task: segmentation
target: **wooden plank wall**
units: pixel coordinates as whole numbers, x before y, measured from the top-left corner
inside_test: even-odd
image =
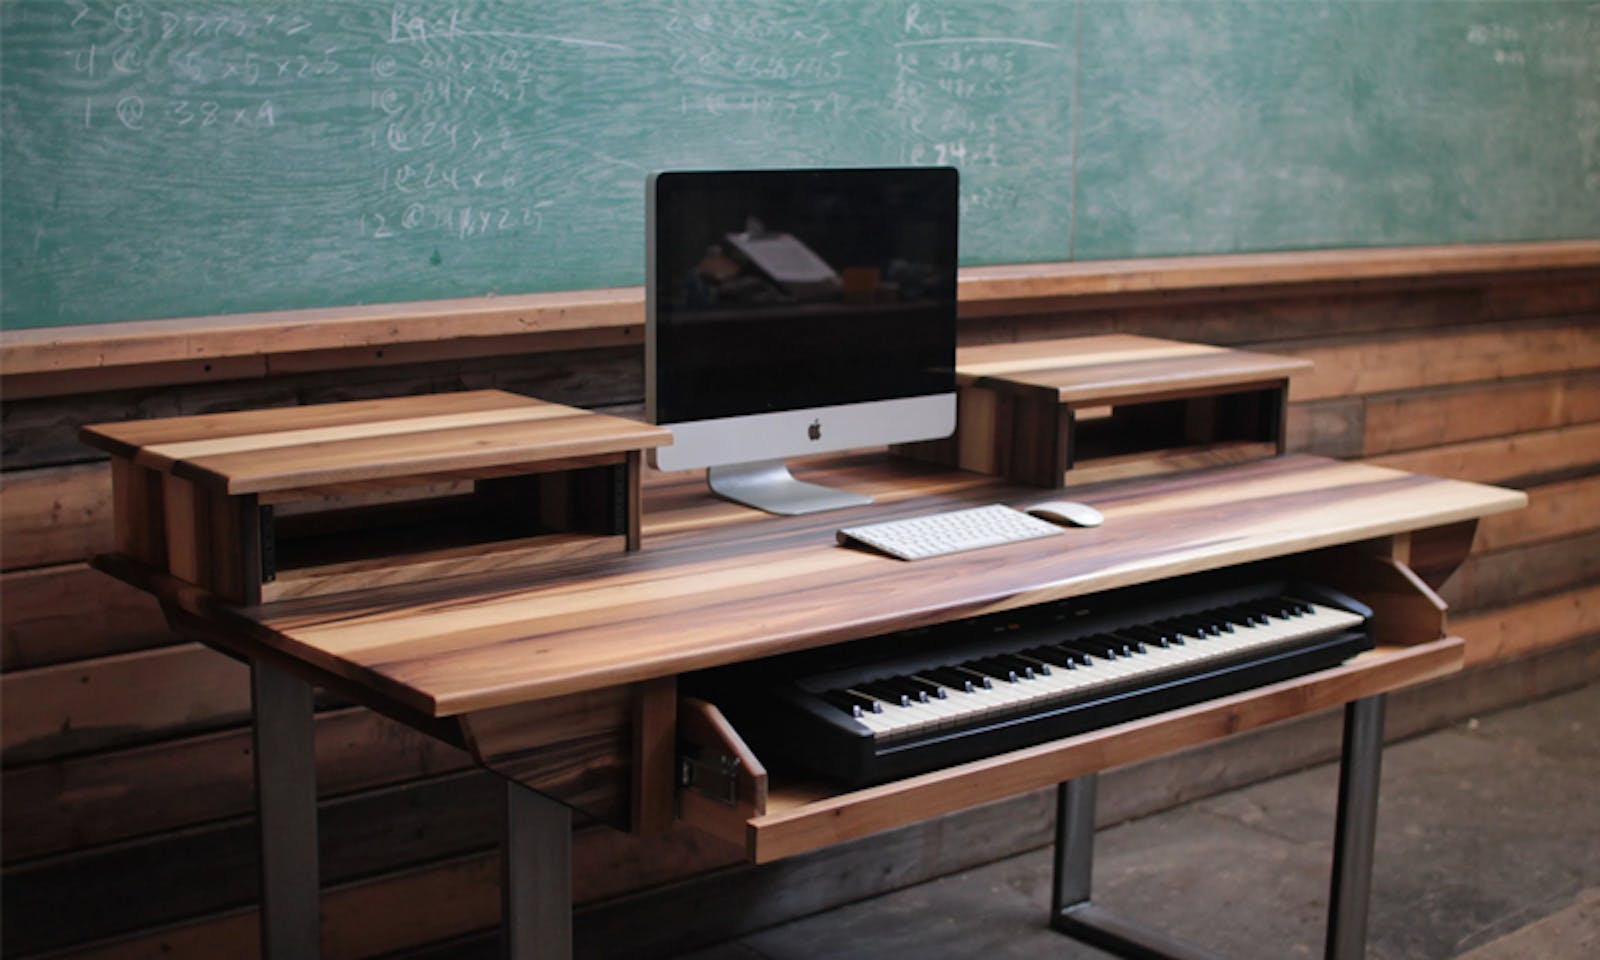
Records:
[[[0,677],[1,921],[8,956],[139,957],[254,956],[256,879],[245,671],[235,663],[173,636],[150,600],[86,568],[84,559],[109,545],[109,469],[74,437],[86,422],[484,387],[512,389],[563,403],[614,409],[636,408],[642,393],[641,356],[634,345],[574,346],[486,359],[455,359],[181,385],[97,390],[89,377],[81,394],[12,400],[1,409],[0,552],[4,674]],[[1469,659],[1483,671],[1519,658],[1579,648],[1600,635],[1600,268],[1408,280],[1395,278],[1112,296],[963,321],[969,343],[1126,331],[1304,356],[1317,366],[1293,385],[1290,433],[1294,449],[1519,487],[1531,494],[1531,509],[1484,522],[1467,565],[1445,586],[1455,630],[1469,638]],[[497,922],[495,785],[462,755],[364,710],[328,700],[317,717],[317,745],[323,816],[325,956],[368,957],[473,933]],[[577,838],[576,896],[593,903],[729,864],[736,854],[684,829],[642,842],[580,825]],[[1592,678],[1596,656],[1584,656],[1584,670],[1540,686]],[[1456,719],[1441,709],[1428,722]]]

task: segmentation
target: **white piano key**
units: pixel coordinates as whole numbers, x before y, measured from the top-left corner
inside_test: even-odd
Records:
[[[1020,671],[1014,681],[955,663],[943,667],[971,678],[971,690],[915,671],[906,676],[945,690],[945,696],[913,701],[903,707],[896,699],[873,698],[882,703],[882,712],[858,718],[880,739],[893,740],[940,729],[958,728],[990,716],[1019,714],[1094,694],[1097,688],[1135,683],[1162,673],[1192,671],[1212,661],[1220,661],[1297,639],[1361,625],[1362,616],[1313,603],[1308,613],[1266,614],[1275,603],[1262,604],[1266,623],[1231,623],[1230,628],[1217,633],[1179,631],[1182,642],[1164,646],[1151,642],[1132,654],[1110,656],[1096,654],[1070,668],[1018,652],[1006,654],[1036,665],[1032,677]]]

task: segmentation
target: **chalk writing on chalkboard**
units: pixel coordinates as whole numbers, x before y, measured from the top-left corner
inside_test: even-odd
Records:
[[[635,284],[642,281],[643,184],[652,169],[951,164],[960,168],[963,264],[1346,245],[1533,239],[1600,234],[1600,9],[1585,0],[1526,3],[1237,3],[1230,0],[1145,0],[1136,4],[1010,0],[562,0],[517,4],[483,0],[12,0],[0,4],[1,325],[41,326]]]

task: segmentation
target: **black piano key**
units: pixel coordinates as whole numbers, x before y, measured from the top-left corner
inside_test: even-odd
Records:
[[[951,667],[941,667],[935,672],[928,675],[930,679],[945,685],[950,689],[965,692],[971,692],[988,687],[989,682],[987,677],[976,676],[968,672]]]
[[[927,702],[930,698],[929,692],[922,686],[905,677],[897,676],[880,679],[880,682],[895,690],[904,693],[916,702]]]
[[[1119,655],[1118,650],[1123,645],[1103,635],[1093,635],[1060,641],[1061,645],[1076,649],[1090,655],[1110,659],[1114,659]]]
[[[1215,621],[1196,615],[1180,615],[1170,619],[1189,635],[1205,638],[1220,636],[1221,628]]]
[[[1113,638],[1122,642],[1123,646],[1119,652],[1128,656],[1145,652],[1146,648],[1143,639],[1125,628],[1121,628],[1108,634]]]
[[[955,690],[969,692],[979,687],[985,687],[989,686],[988,678],[961,671],[953,667],[939,667],[924,671],[921,675]]]
[[[1076,648],[1064,643],[1044,645],[1048,649],[1058,650],[1069,658],[1073,664],[1083,666],[1091,665],[1093,658],[1089,652]]]
[[[852,690],[875,698],[887,704],[904,707],[908,707],[912,705],[911,697],[906,693],[893,689],[891,685],[878,681],[858,684]]]
[[[871,703],[870,709],[875,713],[884,713],[886,708],[898,706],[896,702],[877,697],[857,688],[850,688],[845,691]]]
[[[1123,628],[1119,633],[1136,638],[1145,644],[1164,648],[1170,646],[1172,634],[1149,626],[1141,625],[1136,625]]]
[[[1139,641],[1135,638],[1124,636],[1116,631],[1109,630],[1102,633],[1094,635],[1093,639],[1101,641],[1107,644],[1112,655],[1117,656],[1131,656],[1136,650]]]
[[[1043,661],[1039,658],[1030,658],[1022,651],[1010,655],[1016,660],[1027,665],[1036,676],[1049,676],[1052,672],[1052,665],[1047,661]]]
[[[1296,616],[1291,604],[1283,598],[1275,598],[1262,604],[1263,616],[1268,619],[1291,619]]]
[[[825,701],[840,709],[847,714],[853,717],[861,717],[864,711],[860,703],[839,691],[826,691],[818,695]]]
[[[1206,613],[1227,618],[1237,624],[1248,627],[1265,626],[1270,622],[1269,616],[1270,604],[1262,601],[1257,601],[1228,606]]]
[[[1166,642],[1168,646],[1185,644],[1186,636],[1182,627],[1168,619],[1162,619],[1142,626],[1159,634]]]
[[[1017,682],[1017,675],[1014,669],[995,658],[980,658],[963,662],[960,666],[986,675],[994,679],[1004,682]]]
[[[1280,597],[1276,600],[1283,612],[1279,615],[1286,618],[1304,616],[1314,612],[1311,604],[1291,597]]]
[[[882,705],[873,699],[845,689],[827,691],[820,695],[826,700],[839,706],[854,715],[859,711],[878,713],[882,713]]]
[[[997,656],[995,660],[1008,666],[1020,676],[1031,680],[1035,675],[1041,673],[1041,666],[1025,659],[1008,653]],[[1043,671],[1048,672],[1048,667],[1042,667]]]
[[[976,665],[978,661],[969,661],[957,665],[956,669],[982,680],[983,685],[987,688],[993,688],[996,683],[1007,683],[1012,682],[1009,675],[1009,671],[1001,671],[997,668],[991,666],[986,669]]]
[[[947,697],[947,687],[917,675],[907,675],[896,679],[910,685],[924,694],[924,699],[939,699]]]
[[[1063,669],[1075,669],[1080,659],[1085,657],[1082,653],[1051,645],[1041,645],[1024,649],[1021,654],[1053,665]]]
[[[1036,675],[1043,676],[1052,675],[1057,667],[1042,658],[1031,656],[1025,651],[1020,651],[1014,655],[1027,662],[1034,668]],[[1070,669],[1065,666],[1058,669]]]
[[[1239,605],[1251,609],[1254,614],[1255,624],[1263,626],[1269,624],[1274,617],[1282,617],[1284,608],[1280,600],[1276,598],[1267,598]]]
[[[933,675],[933,670],[923,670],[922,674],[917,674],[917,678],[924,683],[933,683],[943,694],[956,693],[969,693],[979,687],[965,680],[941,680]]]

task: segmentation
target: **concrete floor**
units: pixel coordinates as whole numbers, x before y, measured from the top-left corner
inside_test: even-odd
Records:
[[[1600,684],[1461,724],[1389,747],[1385,752],[1367,956],[1383,959],[1468,957],[1474,960],[1600,958]],[[1232,958],[1321,957],[1337,769],[1327,764],[1100,831],[1096,842],[1095,901]],[[1096,958],[1108,955],[1066,940],[1045,927],[1051,883],[1049,850],[1039,850],[752,934],[678,960],[790,960]]]

